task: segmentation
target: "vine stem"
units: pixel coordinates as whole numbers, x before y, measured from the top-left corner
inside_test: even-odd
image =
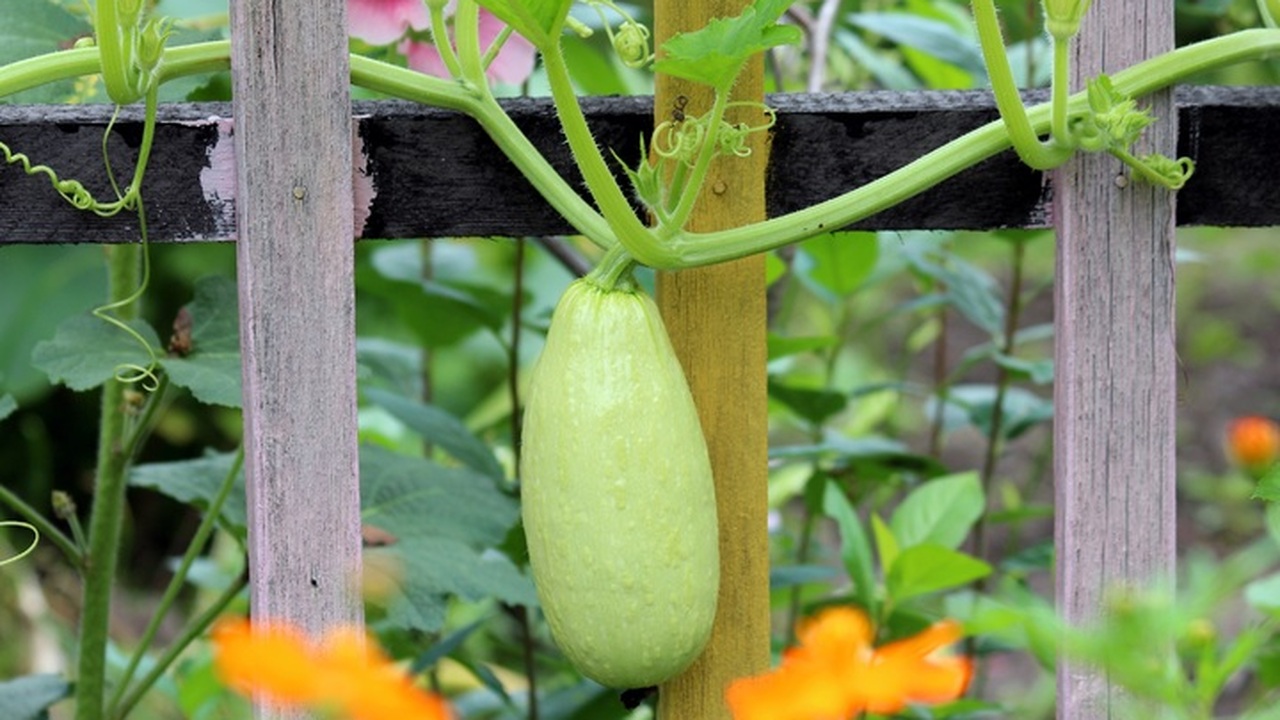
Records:
[[[1004,120],[996,120],[938,148],[871,183],[827,201],[769,220],[722,231],[699,233],[681,231],[662,243],[640,223],[611,176],[577,103],[563,57],[557,48],[544,56],[554,97],[575,154],[608,220],[587,204],[538,152],[495,102],[483,102],[459,85],[358,56],[351,56],[352,83],[393,96],[464,112],[474,117],[533,185],[579,231],[604,248],[624,237],[639,261],[659,269],[682,269],[720,263],[784,246],[836,227],[843,227],[903,201],[1004,150],[1012,145]],[[1273,57],[1280,52],[1280,29],[1250,29],[1188,45],[1134,65],[1111,76],[1113,87],[1120,93],[1134,98],[1159,90],[1195,74],[1244,61]],[[87,48],[52,53],[0,67],[0,97],[58,80],[97,73],[100,50]],[[229,65],[229,42],[223,41],[166,48],[158,73],[159,81],[226,69]],[[1050,104],[1023,109],[1034,133],[1049,131]],[[1088,111],[1085,92],[1068,96],[1067,117]]]
[[[125,505],[126,471],[129,460],[126,446],[125,383],[112,377],[103,386],[99,441],[94,492],[89,524],[89,546],[84,558],[83,605],[77,653],[78,657],[75,687],[76,720],[99,720],[103,717],[105,685],[106,651],[112,592],[118,561]],[[106,248],[109,302],[118,303],[133,295],[141,279],[141,245],[123,244]],[[137,301],[116,306],[116,316],[127,322],[137,316]]]

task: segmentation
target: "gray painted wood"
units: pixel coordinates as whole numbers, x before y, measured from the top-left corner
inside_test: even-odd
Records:
[[[1079,157],[1058,171],[1054,209],[1057,238],[1055,432],[1055,479],[1058,606],[1068,622],[1083,623],[1096,616],[1109,588],[1170,580],[1174,571],[1175,497],[1174,194],[1131,181],[1120,162],[1106,154]],[[1086,78],[1118,69],[1173,47],[1173,4],[1163,0],[1112,0],[1093,4],[1073,51],[1075,87],[1082,87]],[[1102,673],[1064,662],[1058,672],[1058,717],[1064,720],[1126,719],[1118,691]],[[1138,150],[1174,155],[1177,132],[1170,93],[1164,92],[1148,100],[1159,121],[1149,129]]]
[[[361,238],[558,235],[571,229],[505,161],[474,122],[458,114],[400,102],[356,103],[356,218]],[[771,217],[805,207],[862,184],[995,117],[988,92],[871,92],[815,95],[774,95],[769,100],[780,111],[765,191]],[[1197,158],[1197,175],[1178,196],[1179,225],[1280,226],[1280,186],[1269,179],[1280,158],[1280,88],[1183,87],[1177,94],[1180,117],[1179,153]],[[229,240],[235,236],[235,160],[229,104],[163,105],[147,184],[150,237],[163,243]],[[1011,153],[1003,153],[901,205],[857,224],[862,229],[975,229],[1048,226],[1053,183],[1021,165]],[[28,179],[15,168],[0,168],[0,243],[133,242],[138,236],[135,217],[127,213],[105,219],[74,210],[55,195],[44,179]],[[0,139],[100,191],[106,191],[99,150],[110,107],[0,107]],[[625,158],[638,158],[640,136],[652,125],[651,97],[583,98],[584,108],[604,143]],[[563,175],[577,178],[548,100],[506,101],[514,120]],[[131,168],[141,131],[140,108],[126,108],[112,136],[113,162],[119,168]]]
[[[311,632],[362,619],[357,582],[360,549],[356,430],[351,144],[345,0],[237,0],[231,4],[237,198],[238,258],[252,605],[255,618],[285,619]],[[260,716],[280,717],[271,709],[259,709]]]

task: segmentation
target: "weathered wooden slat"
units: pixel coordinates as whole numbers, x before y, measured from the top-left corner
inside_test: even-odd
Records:
[[[1097,617],[1107,593],[1123,587],[1151,587],[1152,581],[1170,581],[1175,567],[1175,452],[1174,203],[1183,197],[1132,181],[1122,164],[1107,155],[1078,157],[1056,172],[1055,402],[1054,441],[1056,596],[1059,612],[1069,624],[1085,625]],[[1116,0],[1094,4],[1074,45],[1073,82],[1078,88],[1091,76],[1117,70],[1173,47],[1173,5],[1163,0]],[[1067,720],[1121,720],[1133,717],[1134,708],[1126,708],[1121,691],[1098,669],[1063,660],[1058,666],[1058,717]],[[1173,153],[1177,137],[1171,92],[1151,97],[1152,112],[1163,120],[1150,128],[1134,154]],[[1166,648],[1152,647],[1157,657]],[[1190,139],[1203,129],[1194,126]]]
[[[724,694],[730,681],[767,671],[771,660],[768,510],[767,312],[765,258],[759,255],[712,267],[657,275],[657,301],[696,402],[714,474],[719,530],[720,577],[717,611],[709,643],[691,667],[659,686],[657,720],[732,720]],[[725,229],[765,219],[765,194],[768,147],[763,136],[750,137],[751,157],[715,160],[689,222],[698,231]],[[658,44],[678,33],[702,27],[712,18],[738,14],[749,0],[658,0],[655,6],[655,38]],[[707,107],[714,100],[709,88],[676,78],[658,76],[656,123],[665,120],[677,97],[685,95],[693,106]],[[735,82],[733,100],[758,103],[763,97],[763,59],[755,58]],[[729,122],[747,121],[750,114],[729,112]]]
[[[254,620],[285,620],[311,633],[362,620],[359,591],[360,529],[356,425],[353,213],[351,120],[347,81],[346,3],[341,0],[243,0],[231,4],[236,127],[234,177],[239,189],[236,220],[242,236],[237,248],[249,533],[250,577]],[[258,717],[295,717],[269,708],[259,708]]]
[[[564,234],[571,230],[503,159],[474,122],[458,115],[405,102],[357,103],[357,226],[365,238]],[[989,95],[981,92],[871,93],[827,95],[778,95],[769,99],[781,112],[773,142],[767,188],[768,213],[774,217],[850,190],[995,117]],[[1280,158],[1280,88],[1187,88],[1178,90],[1181,134],[1178,151],[1198,161],[1197,175],[1179,195],[1178,224],[1261,226],[1280,224],[1280,186],[1266,180]],[[165,106],[146,186],[152,240],[171,242],[234,239],[235,190],[229,105]],[[1005,153],[915,199],[858,224],[867,229],[1047,227],[1052,185]],[[106,187],[99,143],[111,110],[94,106],[40,107],[0,106],[0,140],[103,193]],[[0,168],[0,243],[130,242],[138,237],[133,217],[102,219],[75,211],[53,193],[44,178],[26,178],[17,168]],[[638,156],[639,139],[651,126],[652,100],[645,97],[584,99],[587,114],[604,144],[628,159]],[[567,178],[575,172],[548,100],[519,100],[508,103],[517,123]],[[128,173],[141,134],[139,110],[126,109],[114,132],[112,158],[118,173]]]

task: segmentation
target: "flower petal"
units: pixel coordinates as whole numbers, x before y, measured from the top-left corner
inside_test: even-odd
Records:
[[[348,0],[349,35],[373,45],[387,45],[403,36],[408,29],[423,30],[430,26],[430,18],[425,5],[421,0]]]

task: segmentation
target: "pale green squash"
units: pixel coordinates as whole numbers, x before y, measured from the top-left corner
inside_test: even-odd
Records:
[[[641,291],[604,290],[582,279],[568,288],[556,308],[544,351],[534,370],[524,416],[521,476],[523,520],[539,599],[558,646],[582,673],[609,687],[629,688],[659,684],[688,666],[705,646],[714,619],[719,577],[718,532],[711,468],[693,400],[654,302]]]

